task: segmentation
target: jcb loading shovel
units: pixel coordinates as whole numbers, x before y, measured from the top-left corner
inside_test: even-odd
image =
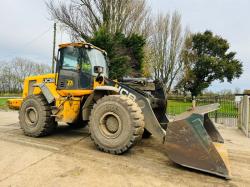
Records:
[[[174,121],[169,123],[166,132],[166,140],[165,142],[168,155],[171,160],[183,166],[214,174],[220,176],[230,179],[231,175],[227,151],[223,146],[224,141],[219,133],[213,123],[208,116],[208,113],[217,110],[220,104],[213,104],[210,105],[198,107],[191,111],[186,112],[176,117]]]
[[[56,121],[68,123],[76,127],[74,123],[79,125],[82,120],[89,121],[90,133],[93,140],[96,145],[100,150],[114,154],[122,154],[128,150],[145,134],[151,134],[161,142],[165,144],[170,159],[179,164],[188,167],[204,171],[228,178],[230,178],[230,170],[227,156],[227,152],[223,147],[223,140],[212,122],[208,117],[208,113],[219,108],[217,104],[200,107],[180,115],[171,123],[166,116],[166,110],[167,98],[164,84],[158,80],[151,81],[143,78],[128,78],[119,82],[111,80],[105,77],[104,73],[108,69],[105,56],[101,57],[104,51],[90,44],[84,43],[73,43],[60,45],[60,58],[57,62],[56,74],[39,75],[25,78],[23,96],[21,99],[13,99],[8,101],[10,108],[14,108],[19,109],[19,114],[20,124],[25,134],[34,137],[38,137],[50,134],[55,129],[57,125]],[[64,62],[68,55],[74,57],[72,61],[80,67],[79,71],[63,68]],[[93,73],[85,72],[85,61],[88,62],[88,67],[93,67]],[[92,50],[94,55],[90,55],[90,50]],[[126,95],[126,97],[119,95]]]

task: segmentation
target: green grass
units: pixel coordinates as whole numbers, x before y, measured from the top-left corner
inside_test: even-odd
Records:
[[[185,102],[182,100],[168,100],[168,114],[171,115],[177,115],[187,110],[192,107],[192,102],[190,101]],[[237,117],[238,115],[238,111],[236,106],[233,101],[224,101],[220,103],[220,108],[217,112],[218,117]],[[208,102],[201,102],[203,103],[198,103],[198,105],[203,105],[212,104]],[[215,113],[214,111],[213,113],[209,114],[213,117],[214,117]]]
[[[0,98],[0,109],[8,109],[7,102],[7,100],[10,98]]]
[[[192,107],[192,102],[187,102],[175,100],[168,100],[168,105],[167,110],[168,114],[173,115],[177,115],[184,112],[190,108]]]
[[[224,101],[220,103],[220,107],[218,111],[217,110],[218,117],[237,117],[238,115],[238,110],[234,101],[233,101],[227,100],[229,101]],[[210,103],[204,103],[201,105],[205,105]],[[213,116],[216,113],[212,113]]]

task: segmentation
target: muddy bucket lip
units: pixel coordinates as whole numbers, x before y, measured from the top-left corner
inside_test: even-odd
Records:
[[[176,163],[179,165],[187,168],[194,169],[194,171],[198,171],[197,170],[208,174],[212,174],[222,178],[225,178],[227,180],[231,180],[232,179],[232,175],[231,174],[225,175],[222,174],[217,172],[213,172],[198,168],[182,164],[180,164]]]

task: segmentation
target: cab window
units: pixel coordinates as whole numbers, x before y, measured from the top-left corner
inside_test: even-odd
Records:
[[[79,52],[78,48],[75,48],[71,47],[69,48],[65,48],[63,52],[63,56],[62,69],[67,70],[78,70],[79,68]]]

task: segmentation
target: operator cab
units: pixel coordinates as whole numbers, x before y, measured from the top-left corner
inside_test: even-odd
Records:
[[[108,77],[108,69],[106,57],[106,52],[90,44],[86,43],[73,43],[69,44],[64,44],[60,46],[58,57],[58,61],[56,71],[58,73],[57,86],[58,89],[69,90],[86,89],[91,90],[93,87],[93,83],[95,79],[100,77],[100,75],[104,77]]]

